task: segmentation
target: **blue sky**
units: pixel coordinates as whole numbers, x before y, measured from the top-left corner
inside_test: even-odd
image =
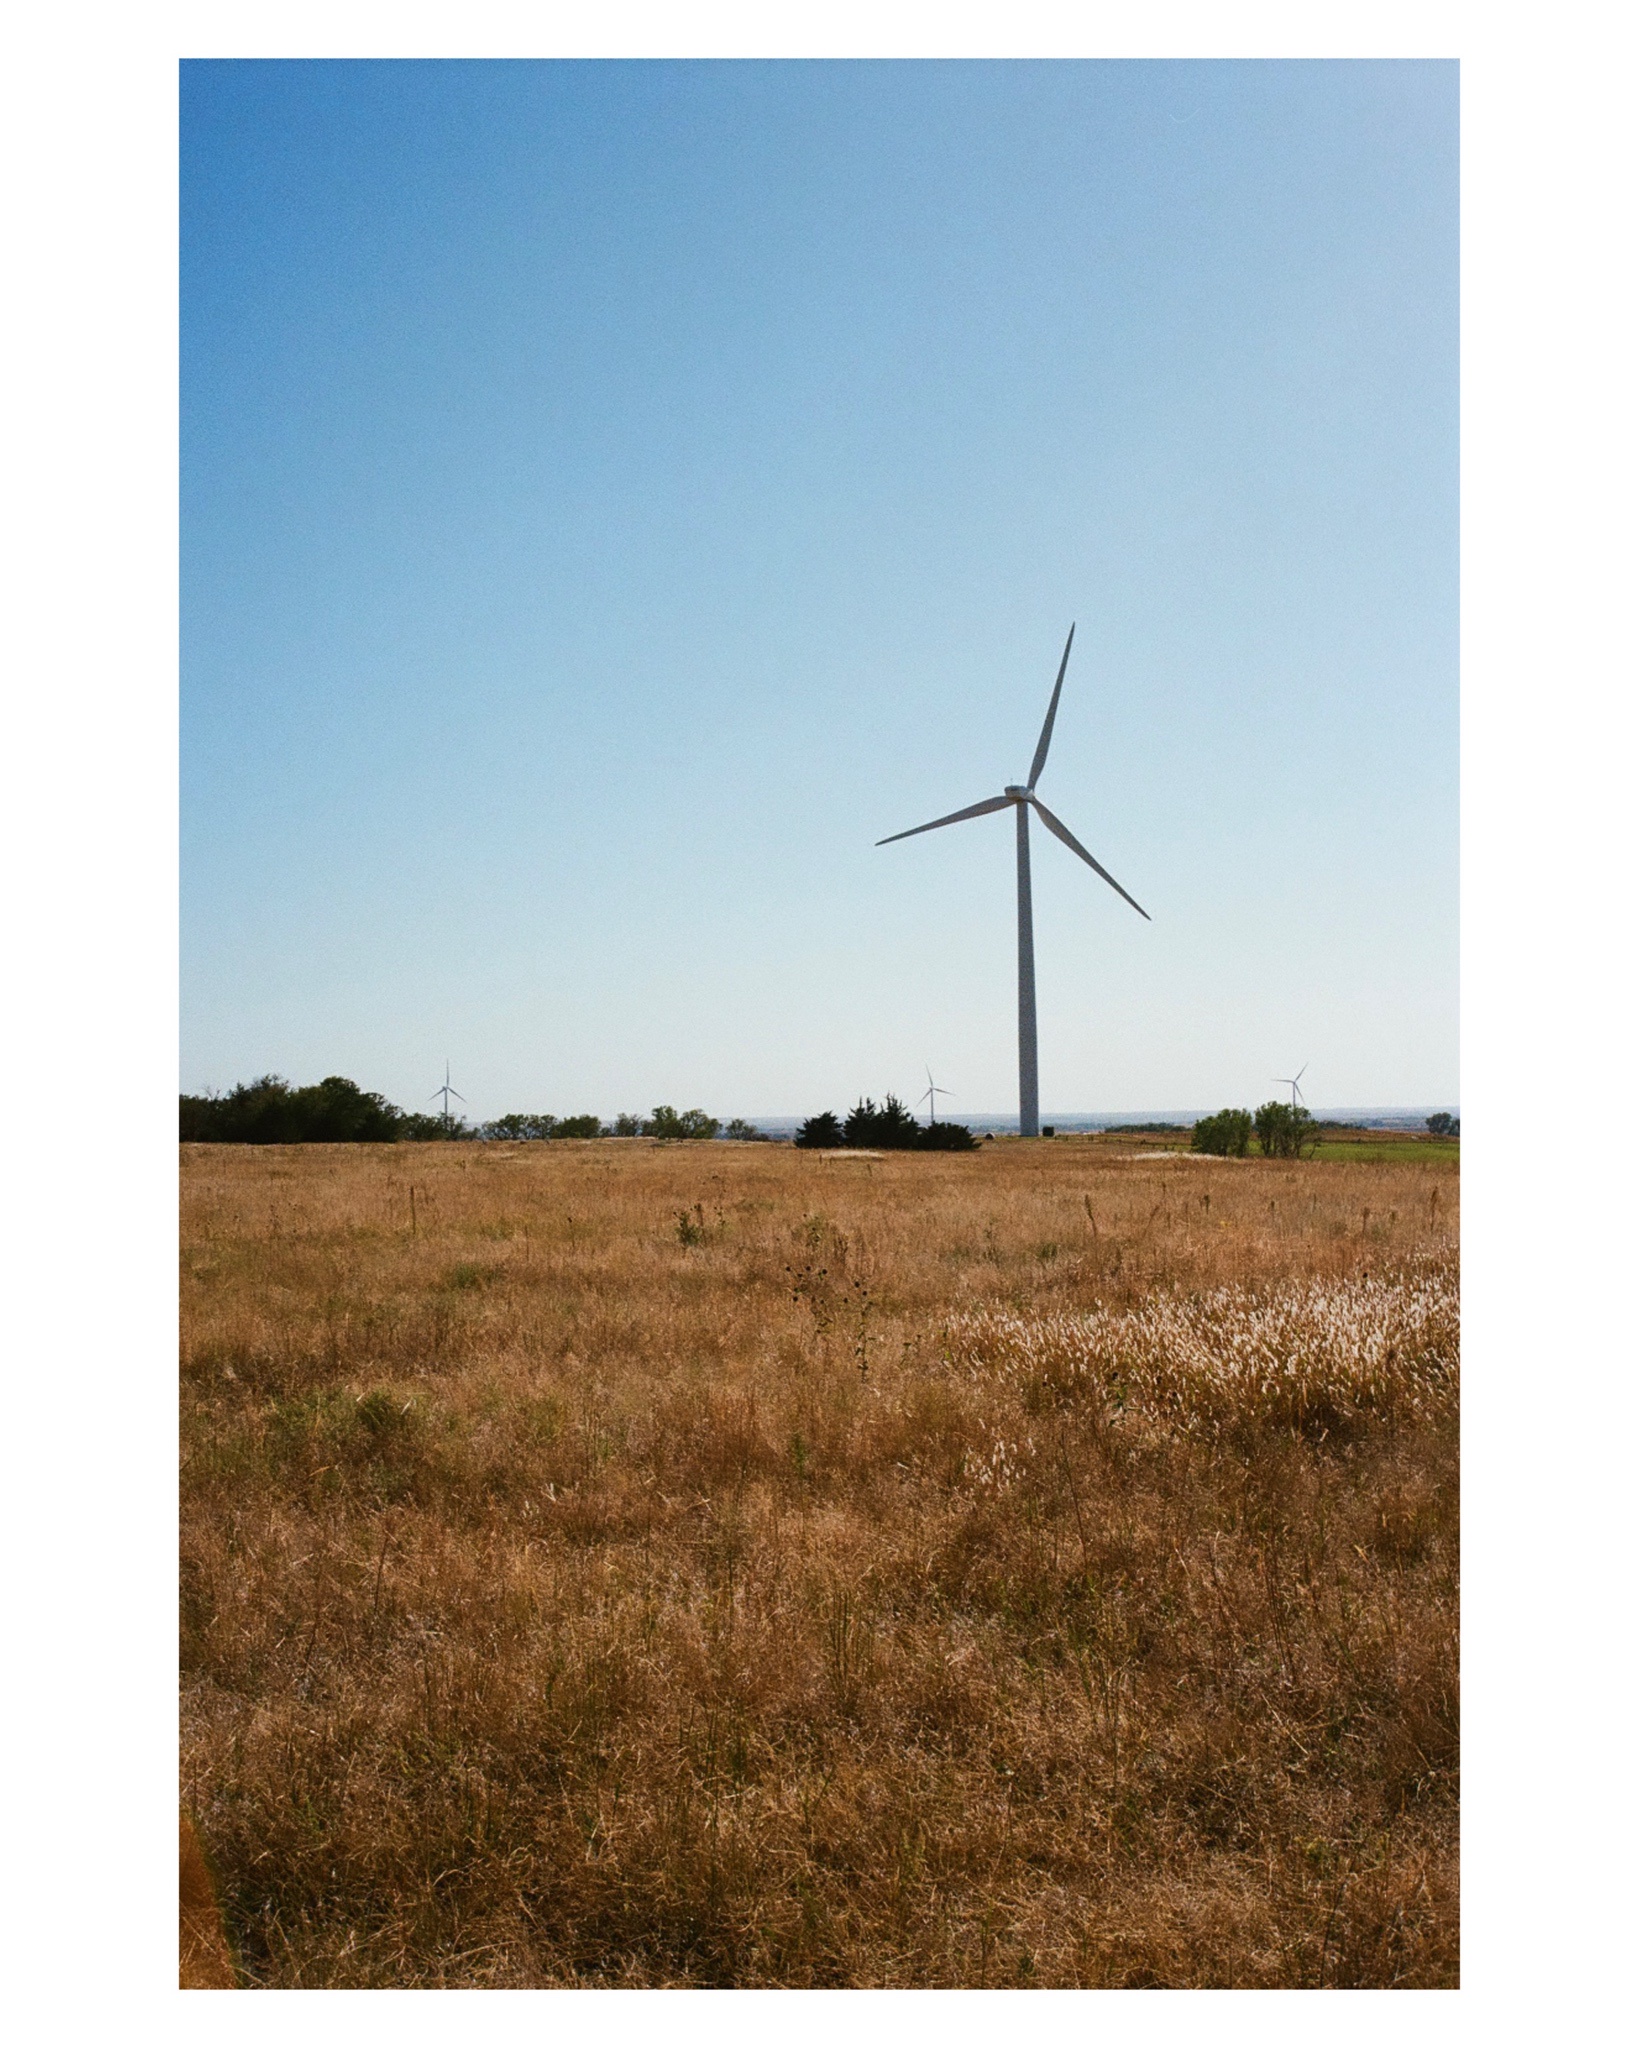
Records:
[[[873,841],[1023,778],[1070,619],[1078,632],[1042,796],[1152,914],[1146,925],[1061,847],[1034,835],[1043,1112],[1253,1105],[1305,1059],[1316,1106],[1457,1100],[1457,69],[1452,63],[198,64],[183,65],[183,1086],[342,1072],[412,1105],[452,1068],[475,1113],[701,1104],[723,1115],[806,1111],[939,1078],[958,1117],[1015,1102],[1012,820],[1003,814],[877,851]]]

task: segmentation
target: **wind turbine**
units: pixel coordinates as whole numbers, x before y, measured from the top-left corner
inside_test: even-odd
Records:
[[[1075,628],[1072,624],[1026,786],[1008,785],[1002,794],[878,842],[879,846],[1012,806],[1016,813],[1020,1136],[1039,1137],[1037,1033],[1029,844],[1029,810],[1034,807],[1044,825],[1090,867],[1148,921],[1148,915],[1034,794],[1046,761]]]
[[[1272,1077],[1278,1085],[1289,1085],[1293,1091],[1292,1106],[1295,1112],[1302,1098],[1302,1094],[1299,1084],[1303,1072],[1307,1070],[1306,1062],[1296,1077]]]
[[[930,1127],[935,1120],[936,1106],[935,1096],[942,1094],[948,1095],[953,1092],[937,1086],[932,1082],[931,1069],[924,1068],[928,1078],[929,1087],[922,1096],[918,1098],[918,1102],[928,1102],[928,1119]]]
[[[447,1130],[450,1124],[449,1098],[453,1096],[465,1104],[466,1098],[453,1088],[450,1082],[450,1066],[446,1059],[446,1078],[441,1087],[434,1090],[428,1100],[443,1096],[443,1119]]]

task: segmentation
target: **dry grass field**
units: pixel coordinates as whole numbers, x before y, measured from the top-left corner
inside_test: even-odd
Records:
[[[182,1161],[183,1797],[210,1855],[244,1981],[263,1986],[1444,1986],[1457,1981],[1457,1175],[1454,1149],[1402,1161],[1216,1162],[1060,1139],[957,1155],[826,1156],[727,1144],[185,1148]]]

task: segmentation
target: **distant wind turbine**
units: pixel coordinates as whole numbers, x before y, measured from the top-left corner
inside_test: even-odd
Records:
[[[1072,624],[1026,786],[1010,785],[999,795],[876,843],[880,846],[1012,806],[1016,812],[1020,1135],[1024,1137],[1039,1137],[1037,1033],[1029,842],[1029,811],[1033,807],[1048,830],[1084,861],[1148,922],[1148,915],[1034,794],[1046,761],[1075,628]]]
[[[939,1095],[949,1095],[953,1092],[937,1086],[932,1082],[931,1069],[924,1068],[928,1078],[929,1087],[917,1101],[928,1103],[928,1119],[930,1127],[935,1120],[936,1103],[934,1098]]]
[[[1272,1077],[1277,1084],[1290,1086],[1293,1092],[1291,1105],[1295,1111],[1303,1099],[1299,1084],[1302,1075],[1307,1069],[1307,1062],[1299,1070],[1298,1075],[1294,1077]]]
[[[446,1059],[446,1078],[441,1087],[434,1090],[428,1100],[443,1098],[443,1120],[447,1129],[450,1124],[449,1100],[452,1095],[465,1104],[466,1098],[453,1088],[450,1081],[450,1065]]]

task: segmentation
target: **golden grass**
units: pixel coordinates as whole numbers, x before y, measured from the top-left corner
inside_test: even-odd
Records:
[[[1456,1981],[1456,1159],[1374,1164],[1163,1159],[1065,1140],[955,1155],[820,1158],[773,1146],[586,1144],[183,1151],[183,1771],[246,1981],[266,1985],[1449,1985]]]
[[[222,1925],[215,1890],[197,1833],[186,1813],[179,1815],[179,1989],[237,1989],[237,1979]]]

